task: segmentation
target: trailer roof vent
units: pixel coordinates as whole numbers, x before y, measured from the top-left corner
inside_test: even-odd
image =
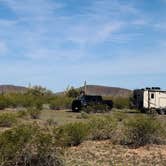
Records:
[[[152,88],[146,87],[146,90],[150,90]]]

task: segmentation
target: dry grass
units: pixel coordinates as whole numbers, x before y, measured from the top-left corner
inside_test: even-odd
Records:
[[[114,166],[118,165],[133,166],[137,165],[142,166],[150,166],[155,165],[162,166],[166,165],[166,146],[164,145],[160,146],[154,145],[147,146],[136,149],[129,149],[129,148],[117,145],[113,145],[110,141],[86,141],[79,146],[77,147],[73,147],[69,148],[66,152],[66,165],[71,166],[79,166],[77,165],[84,166]]]
[[[48,111],[42,111],[42,113],[40,117],[41,120],[46,121],[46,120],[51,119],[55,121],[58,125],[63,125],[67,123],[76,122],[81,122],[86,120],[84,119],[77,118],[82,114],[80,113],[74,113],[69,110],[61,110],[57,111],[53,110],[54,111],[50,110],[46,110]]]

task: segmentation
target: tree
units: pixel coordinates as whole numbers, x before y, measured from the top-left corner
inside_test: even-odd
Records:
[[[41,86],[34,86],[28,90],[28,94],[34,95],[35,96],[39,96],[50,95],[53,93],[51,91]]]
[[[80,92],[80,89],[76,89],[73,87],[69,88],[68,88],[66,92],[66,95],[69,97],[75,98],[79,96]]]

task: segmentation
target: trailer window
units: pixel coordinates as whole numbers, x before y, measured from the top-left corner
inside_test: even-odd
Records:
[[[154,99],[154,93],[151,94],[151,99]]]

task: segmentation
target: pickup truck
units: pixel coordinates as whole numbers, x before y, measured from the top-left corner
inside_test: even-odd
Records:
[[[82,95],[77,98],[78,99],[73,100],[72,105],[72,111],[75,112],[79,112],[82,108],[87,107],[87,106],[92,104],[99,105],[107,105],[109,109],[112,109],[113,105],[113,104],[112,100],[103,100],[102,96],[86,95]]]

